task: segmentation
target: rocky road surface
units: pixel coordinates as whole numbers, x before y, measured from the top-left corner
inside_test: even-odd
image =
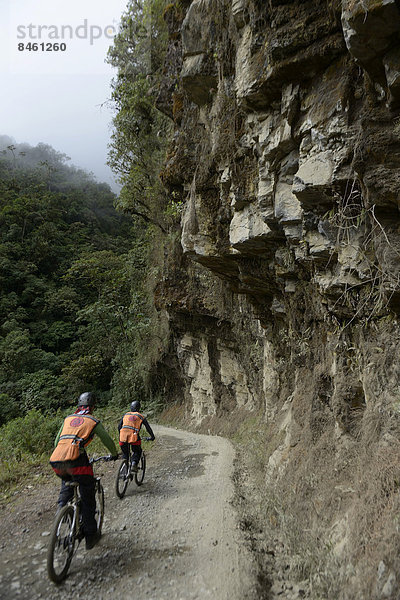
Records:
[[[0,514],[0,598],[7,600],[63,599],[78,598],[106,600],[110,598],[144,600],[188,600],[212,598],[216,600],[253,600],[257,598],[255,563],[243,542],[232,500],[234,491],[232,481],[234,451],[230,443],[224,438],[196,434],[159,426],[155,428],[156,441],[147,454],[147,471],[143,485],[139,487],[131,482],[122,501],[117,498],[114,484],[119,463],[102,463],[97,472],[102,474],[106,497],[106,511],[102,540],[93,550],[85,551],[83,543],[75,554],[67,580],[58,587],[47,579],[46,552],[58,494],[59,484],[55,476],[50,477],[47,484],[25,487]]]

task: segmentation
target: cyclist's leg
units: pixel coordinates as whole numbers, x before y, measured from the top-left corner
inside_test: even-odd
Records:
[[[95,494],[95,478],[91,475],[79,475],[74,475],[74,480],[78,481],[80,494],[82,502],[82,512],[83,528],[85,536],[87,542],[95,537],[97,533],[97,526],[95,518],[96,503]]]
[[[137,466],[139,463],[142,452],[142,449],[140,444],[132,444],[131,446],[132,454],[132,458],[131,460],[133,471],[136,467],[136,472],[137,470]]]
[[[120,442],[121,451],[125,460],[129,460],[129,443],[127,442]]]
[[[62,508],[65,505],[72,499],[73,495],[73,489],[66,485],[66,482],[72,480],[71,476],[67,474],[65,474],[62,478],[60,491],[58,501],[58,509]]]

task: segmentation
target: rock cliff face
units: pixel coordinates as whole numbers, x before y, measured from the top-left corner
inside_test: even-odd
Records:
[[[398,364],[400,293],[400,2],[393,0],[179,0],[167,6],[165,17],[171,33],[165,68],[165,87],[160,91],[159,107],[174,120],[174,135],[162,175],[163,182],[183,205],[180,243],[157,294],[159,307],[168,311],[172,340],[169,363],[193,422],[204,429],[241,434],[246,440],[243,459],[254,480],[259,511],[249,506],[248,533],[260,557],[260,598],[284,592],[286,598],[301,597],[300,587],[291,589],[288,581],[305,580],[303,593],[315,598],[399,598],[400,368]]]

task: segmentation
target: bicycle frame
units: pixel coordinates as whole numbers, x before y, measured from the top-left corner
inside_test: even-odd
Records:
[[[73,520],[71,529],[71,533],[74,532],[73,534],[80,543],[80,531],[81,527],[80,520],[80,503],[79,484],[76,482],[69,482],[67,485],[74,488],[74,493],[73,497],[70,502],[73,507],[74,511]]]

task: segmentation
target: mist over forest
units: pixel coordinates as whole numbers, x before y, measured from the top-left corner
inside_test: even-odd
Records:
[[[3,134],[0,138],[0,313],[1,323],[0,356],[0,424],[25,415],[31,410],[56,411],[74,401],[83,388],[94,389],[105,402],[115,387],[115,396],[131,394],[122,383],[127,379],[134,388],[135,376],[126,375],[133,363],[134,330],[138,322],[144,319],[141,294],[138,289],[142,276],[145,231],[128,216],[117,212],[114,206],[116,198],[107,183],[98,183],[90,173],[68,164],[69,157],[45,143],[33,147]]]
[[[95,176],[91,173],[70,163],[71,158],[66,154],[56,150],[50,145],[42,142],[34,146],[27,143],[19,143],[12,137],[1,133],[0,138],[0,157],[10,164],[10,167],[23,170],[32,169],[45,169],[52,170],[55,174],[51,181],[53,185],[61,184],[63,177],[68,181],[68,185],[80,184],[86,181],[96,181]],[[110,187],[107,183],[101,184]]]

